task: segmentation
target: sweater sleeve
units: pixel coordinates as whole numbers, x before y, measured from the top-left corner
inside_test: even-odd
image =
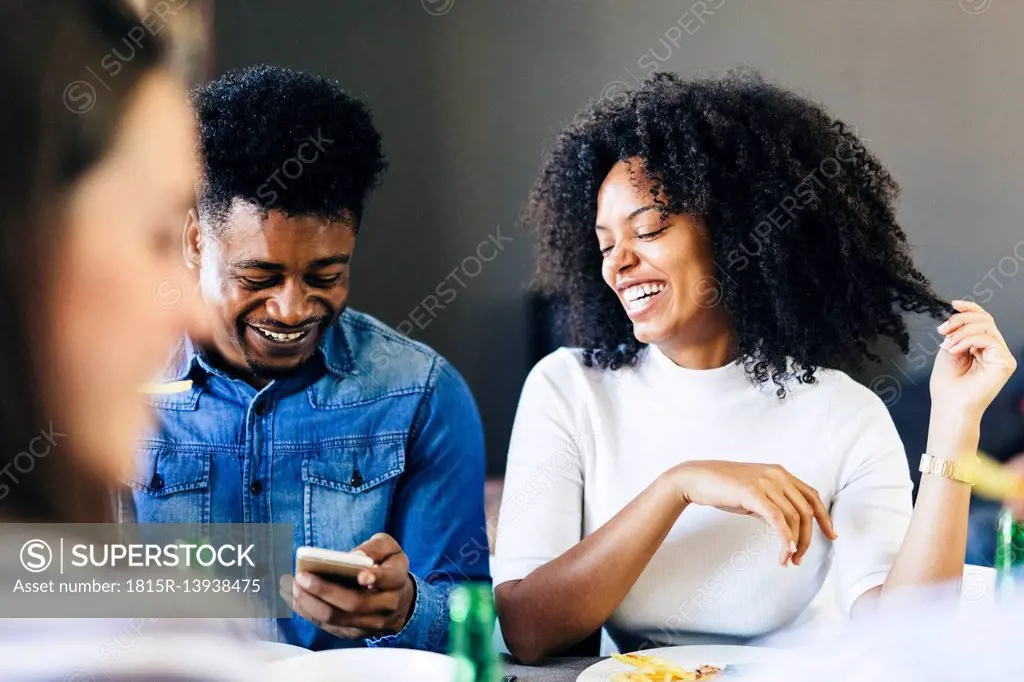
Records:
[[[912,486],[905,450],[888,411],[880,399],[867,389],[846,378],[833,397],[830,412],[832,442],[841,463],[831,514],[838,536],[835,545],[835,568],[844,614],[848,615],[855,601],[867,591],[884,583],[908,530],[912,511]]]
[[[541,361],[530,373],[522,391],[512,432],[497,532],[493,580],[495,585],[524,578],[532,571],[559,556],[581,540],[583,517],[583,470],[579,442],[582,436],[576,432],[567,392],[570,383],[565,364],[576,361],[569,351],[561,350]]]

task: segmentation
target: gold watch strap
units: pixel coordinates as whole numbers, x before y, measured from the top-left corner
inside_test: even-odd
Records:
[[[919,470],[922,473],[934,475],[971,485],[973,485],[972,467],[970,463],[960,462],[944,459],[940,459],[927,454],[922,454]]]

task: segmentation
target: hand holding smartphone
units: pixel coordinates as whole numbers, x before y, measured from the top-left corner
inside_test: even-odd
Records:
[[[293,578],[282,576],[282,597],[296,613],[336,636],[347,640],[399,633],[411,617],[416,597],[416,582],[409,570],[409,559],[393,536],[382,532],[375,534],[350,552],[346,552],[302,546],[296,552],[296,573]]]
[[[302,546],[296,552],[296,571],[313,573],[325,579],[352,587],[358,587],[357,577],[362,570],[369,568],[374,568],[375,564],[372,559],[361,551],[345,552],[327,549]]]

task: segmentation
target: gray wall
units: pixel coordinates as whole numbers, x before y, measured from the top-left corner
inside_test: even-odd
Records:
[[[491,471],[500,473],[520,385],[528,369],[527,324],[524,287],[532,271],[531,247],[515,223],[550,136],[585,102],[631,84],[654,64],[664,71],[716,73],[743,63],[828,105],[835,114],[855,125],[904,187],[900,216],[915,246],[918,264],[946,298],[972,296],[994,312],[1011,342],[1024,341],[1024,271],[1023,229],[1024,140],[1016,121],[1024,107],[1018,45],[1024,30],[1024,3],[1009,0],[685,0],[292,0],[215,0],[215,72],[263,61],[328,74],[371,103],[393,167],[370,206],[358,244],[352,305],[395,325],[413,317],[426,327],[410,334],[436,347],[463,372],[477,396],[486,424]],[[449,278],[458,296],[434,318],[413,310],[498,228],[511,242],[473,278],[457,272],[466,287]],[[918,320],[917,355],[929,359],[936,345],[927,321]],[[891,364],[877,371],[898,382],[909,381]],[[719,8],[698,19],[703,7]]]

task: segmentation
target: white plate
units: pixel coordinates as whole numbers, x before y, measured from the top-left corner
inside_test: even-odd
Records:
[[[268,668],[270,679],[281,682],[451,682],[455,674],[455,661],[447,656],[429,652],[407,649],[376,649],[354,648],[318,652],[272,663]]]
[[[752,663],[767,662],[779,654],[778,650],[765,647],[727,645],[694,645],[646,649],[639,653],[646,655],[659,656],[688,669],[693,670],[703,665],[711,665],[719,667]],[[583,670],[576,682],[608,682],[613,674],[636,669],[612,658],[608,658]]]
[[[304,655],[310,655],[312,652],[305,648],[284,643],[269,641],[260,641],[255,645],[260,655],[268,661],[277,661]]]

